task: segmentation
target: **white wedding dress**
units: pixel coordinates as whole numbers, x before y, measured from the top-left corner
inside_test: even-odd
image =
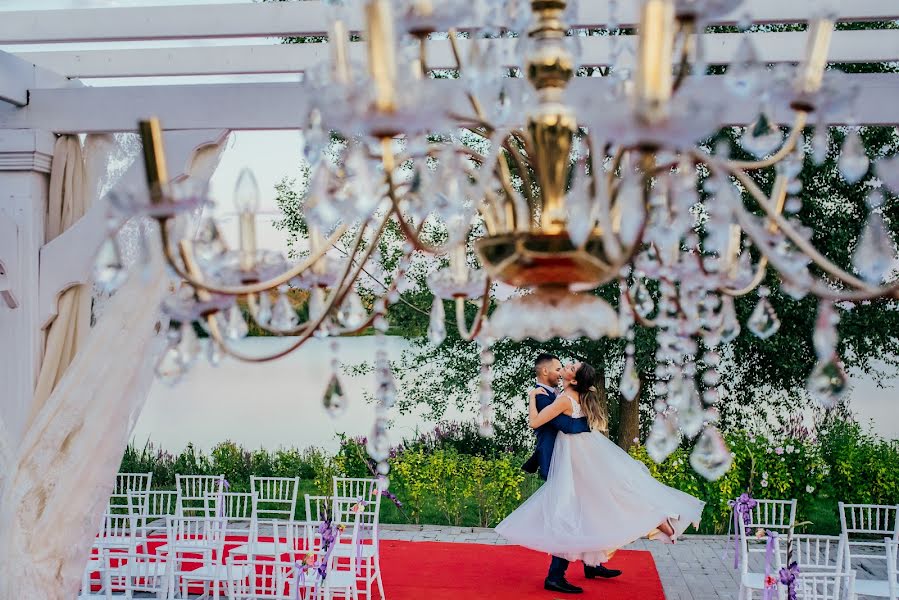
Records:
[[[634,459],[598,431],[578,434],[557,433],[547,482],[495,528],[497,532],[512,543],[561,557],[570,561],[581,560],[592,566],[607,561],[614,551],[644,536],[668,540],[656,528],[668,518],[678,536],[691,524],[698,527],[705,503],[690,495],[665,485],[653,478],[644,464]],[[575,418],[583,416],[579,403],[570,397]]]

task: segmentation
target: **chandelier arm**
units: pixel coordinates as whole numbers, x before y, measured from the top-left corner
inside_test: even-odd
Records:
[[[427,77],[430,71],[427,58],[428,55],[427,50],[428,35],[422,35],[418,37],[419,43],[419,65],[422,77]]]
[[[273,289],[299,275],[311,267],[326,254],[328,247],[334,244],[349,228],[345,225],[341,225],[325,242],[320,249],[310,254],[305,261],[298,264],[282,274],[265,281],[237,286],[220,286],[206,283],[179,266],[170,246],[170,238],[166,225],[167,217],[160,220],[160,232],[164,256],[170,268],[190,285],[196,288],[207,292],[235,296],[256,293]]]
[[[588,134],[584,136],[590,156],[591,176],[592,183],[591,188],[594,200],[598,205],[597,217],[604,249],[613,263],[621,260],[622,253],[619,241],[613,236],[612,227],[611,207],[609,195],[605,193],[599,193],[598,186],[602,176],[598,174],[596,164],[592,136]],[[601,162],[604,162],[605,152],[604,148]]]
[[[795,149],[797,143],[801,137],[808,120],[809,112],[801,110],[796,112],[792,128],[787,138],[779,150],[774,154],[766,159],[758,161],[728,161],[733,168],[745,171],[750,170],[756,170],[772,166],[784,159],[787,155]]]
[[[642,326],[649,328],[655,328],[657,325],[657,319],[650,319],[639,314],[635,309],[635,303],[629,287],[627,286],[625,281],[623,279],[618,283],[624,288],[626,297],[627,297],[631,313],[637,322]]]
[[[469,342],[474,340],[479,333],[483,325],[486,314],[490,301],[489,293],[492,282],[489,278],[487,278],[481,304],[470,329],[467,328],[467,321],[464,313],[465,305],[465,298],[455,298],[457,328],[462,339]]]
[[[767,255],[763,254],[761,257],[755,273],[750,283],[746,286],[740,289],[725,288],[721,290],[725,294],[736,297],[744,296],[748,294],[761,284],[765,277],[767,266],[769,261]],[[776,204],[775,209],[778,214],[782,214],[785,204],[787,193],[787,178],[783,175],[778,175],[775,180],[773,192],[773,197],[776,197]],[[778,229],[777,225],[773,222],[769,221],[768,228],[769,232],[776,233]],[[737,225],[738,232],[741,230]]]
[[[876,286],[872,286],[834,264],[817,250],[810,242],[802,237],[787,220],[782,217],[770,203],[768,198],[749,175],[730,164],[705,157],[703,161],[709,166],[723,170],[738,179],[750,193],[759,205],[767,214],[772,221],[786,236],[793,243],[820,268],[831,276],[868,294],[876,296],[890,293],[891,288],[880,288]],[[764,245],[757,244],[760,250],[764,253]],[[696,151],[691,151],[697,155]]]
[[[768,261],[768,256],[763,254],[760,259],[756,269],[756,271],[751,282],[744,287],[739,289],[727,288],[722,288],[721,292],[729,296],[736,297],[741,297],[747,295],[756,289],[762,282],[766,276]]]
[[[364,251],[366,255],[361,262],[355,273],[349,278],[349,282],[342,289],[338,288],[331,296],[327,305],[320,315],[301,326],[297,332],[299,336],[297,340],[285,348],[271,355],[261,356],[246,355],[229,347],[218,329],[218,325],[213,316],[207,318],[212,336],[224,353],[232,357],[246,362],[259,363],[272,361],[280,358],[296,350],[312,337],[314,333],[329,316],[329,314],[335,307],[340,305],[351,288],[365,262],[373,252],[377,244],[371,244],[369,248]],[[389,215],[384,215],[375,237],[376,240],[381,236],[389,219]],[[347,282],[347,276],[352,269],[352,261],[349,261],[343,275],[341,285]],[[366,326],[374,319],[370,316]],[[280,335],[285,335],[282,331]],[[362,231],[360,231],[360,240]]]
[[[506,148],[508,154],[514,159],[516,167],[522,180],[522,186],[524,189],[528,204],[532,211],[536,204],[536,200],[534,196],[530,174],[527,169],[527,164],[521,155],[512,145],[510,141],[514,136],[510,135],[503,141],[503,147]]]
[[[514,188],[511,181],[511,174],[507,163],[502,157],[502,150],[500,150],[500,155],[497,159],[496,170],[503,189],[507,197],[507,201],[504,205],[506,208],[507,226],[511,220],[510,231],[525,231],[529,230],[532,216],[530,212],[530,205],[518,193]]]
[[[683,36],[683,42],[681,50],[677,75],[672,87],[673,93],[677,92],[683,84],[690,69],[690,57],[694,49],[695,36],[699,34],[695,29],[696,20],[678,20],[678,33]]]
[[[363,225],[360,229],[353,243],[352,250],[348,257],[350,257],[344,270],[339,279],[334,291],[329,299],[330,303],[323,312],[327,315],[335,306],[333,301],[336,296],[336,292],[342,288],[347,282],[347,278],[352,270],[352,258],[359,250],[364,240],[364,236],[367,226]],[[255,318],[256,310],[256,304],[254,295],[248,295],[248,303],[250,307],[254,322],[262,329],[267,332],[279,336],[302,334],[308,326],[308,322],[299,325],[295,328],[287,330],[278,330],[272,329],[261,323]],[[362,264],[370,257],[376,244],[372,244],[364,252]],[[350,282],[351,284],[360,273],[357,271]],[[383,226],[378,233],[378,238],[383,230]],[[386,221],[387,217],[383,220]]]
[[[820,298],[835,301],[863,301],[886,297],[899,298],[899,280],[883,288],[870,288],[859,290],[846,291],[834,289],[813,279],[809,286],[809,291]],[[759,249],[763,247],[764,241],[760,229],[748,220],[748,214],[742,213],[737,217],[742,221],[744,231]],[[777,262],[775,258],[771,258],[770,262],[777,268]],[[788,275],[783,275],[785,279],[790,279]]]

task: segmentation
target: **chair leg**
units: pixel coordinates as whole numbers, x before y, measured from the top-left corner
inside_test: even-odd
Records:
[[[386,600],[382,578],[381,574],[380,561],[379,556],[376,554],[374,558],[375,572],[378,589],[380,596],[380,600]]]

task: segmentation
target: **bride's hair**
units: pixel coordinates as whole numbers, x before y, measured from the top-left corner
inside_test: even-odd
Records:
[[[576,372],[571,388],[579,394],[581,407],[592,429],[608,434],[608,418],[606,408],[601,402],[596,389],[596,371],[588,362],[583,362]]]

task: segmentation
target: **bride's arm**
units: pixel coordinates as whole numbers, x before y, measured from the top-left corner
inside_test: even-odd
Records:
[[[529,402],[529,424],[531,428],[535,429],[546,423],[571,408],[571,402],[566,396],[562,396],[557,399],[551,404],[537,413],[535,394],[532,392]]]

